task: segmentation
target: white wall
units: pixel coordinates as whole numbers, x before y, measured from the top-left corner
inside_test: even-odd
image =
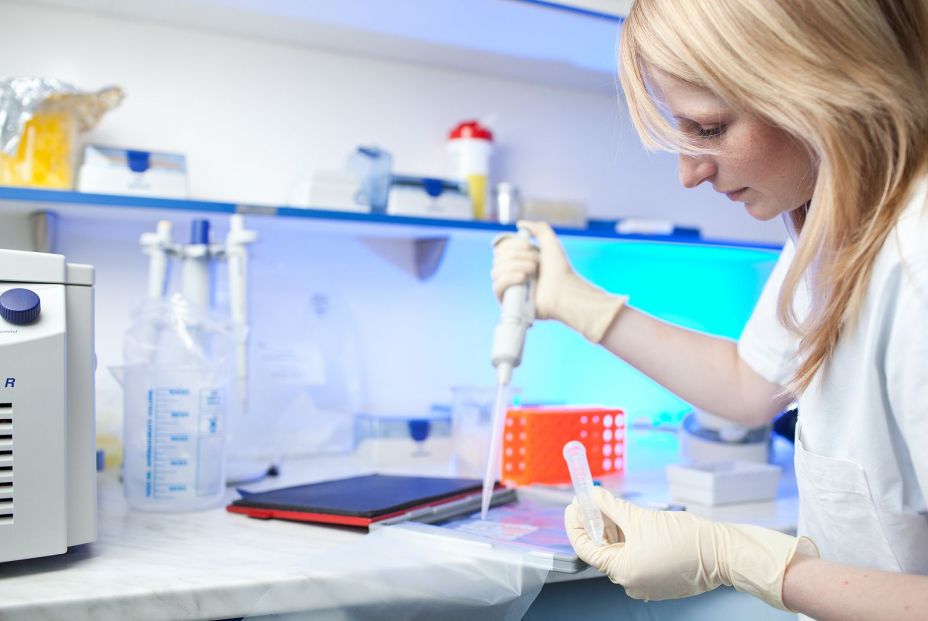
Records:
[[[645,215],[698,226],[711,238],[782,240],[778,223],[756,224],[737,206],[707,190],[685,191],[678,186],[674,158],[643,153],[617,98],[614,85],[605,83],[601,93],[576,91],[430,67],[336,54],[261,41],[69,11],[7,3],[0,4],[0,75],[39,75],[56,77],[90,90],[114,83],[126,89],[127,100],[86,137],[90,142],[187,153],[193,198],[284,204],[314,167],[337,169],[357,144],[378,144],[392,151],[398,172],[441,175],[445,167],[444,136],[458,120],[495,114],[501,177],[517,183],[528,196],[582,200],[596,218]],[[268,311],[256,311],[256,318],[285,317],[258,328],[269,339],[283,339],[298,323],[311,291],[331,293],[355,323],[362,353],[367,409],[417,410],[434,401],[447,401],[448,385],[492,380],[486,358],[496,308],[488,285],[489,238],[453,241],[444,265],[433,280],[422,283],[383,259],[357,238],[314,234],[308,224],[251,219],[263,235],[255,253],[256,291]],[[139,232],[152,228],[158,213],[143,221],[104,220],[62,216],[59,247],[71,260],[94,263],[98,269],[98,351],[101,369],[118,362],[130,308],[142,295],[145,263],[136,246]],[[98,375],[103,410],[115,401],[116,390],[104,373]],[[539,364],[538,378],[566,368]],[[604,383],[615,368],[602,365]],[[598,353],[585,362],[603,363]]]
[[[441,175],[445,168],[444,140],[450,127],[462,119],[494,115],[497,120],[499,177],[517,183],[528,196],[583,200],[593,216],[608,218],[630,215],[661,217],[701,226],[708,237],[783,240],[779,223],[756,223],[737,206],[707,189],[684,191],[677,182],[673,156],[644,153],[623,111],[613,83],[604,83],[601,93],[575,91],[417,65],[341,55],[244,38],[176,28],[68,10],[6,2],[1,4],[0,75],[43,75],[57,77],[89,90],[116,83],[126,89],[127,100],[86,137],[91,142],[184,152],[189,158],[192,197],[273,204],[285,203],[314,167],[338,169],[356,145],[376,143],[394,152],[396,169],[413,174]]]

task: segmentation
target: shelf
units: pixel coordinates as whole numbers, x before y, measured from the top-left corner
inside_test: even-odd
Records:
[[[440,265],[450,237],[471,234],[485,235],[516,231],[514,226],[492,222],[413,217],[304,208],[196,200],[185,200],[0,186],[0,212],[30,214],[53,212],[58,215],[102,215],[108,208],[114,216],[125,217],[129,214],[141,215],[147,210],[183,212],[200,215],[221,214],[240,214],[276,218],[288,218],[312,221],[317,229],[351,234],[355,236],[379,238],[390,237],[411,240],[416,277],[423,281],[432,276]],[[696,229],[675,228],[671,235],[621,234],[616,232],[616,221],[593,220],[586,229],[555,227],[561,237],[584,238],[632,242],[650,242],[780,250],[778,245],[737,241],[703,239]],[[33,218],[33,235],[36,240],[54,240],[54,218]],[[46,247],[33,246],[38,249],[50,250]]]
[[[485,221],[439,219],[292,207],[184,199],[172,199],[119,195],[95,194],[66,191],[0,186],[0,204],[24,213],[45,210],[61,209],[64,215],[69,208],[119,209],[176,211],[209,214],[240,214],[313,220],[322,223],[341,223],[350,225],[352,231],[359,235],[383,233],[391,236],[430,239],[445,237],[459,233],[498,233],[515,231],[515,226]],[[642,241],[769,249],[780,249],[780,245],[732,240],[718,240],[702,238],[696,229],[676,228],[671,235],[647,234],[621,234],[616,232],[616,221],[604,220],[592,220],[586,229],[556,227],[558,234],[563,236],[622,241]]]

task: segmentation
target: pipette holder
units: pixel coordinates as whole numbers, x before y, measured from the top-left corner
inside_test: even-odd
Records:
[[[193,220],[190,244],[175,243],[172,238],[172,224],[168,221],[159,221],[156,231],[143,233],[139,239],[144,253],[149,256],[148,295],[149,299],[160,299],[166,295],[172,257],[181,261],[181,293],[190,303],[208,311],[214,308],[214,265],[219,260],[227,260],[230,297],[230,315],[237,334],[237,375],[239,396],[243,403],[246,399],[248,334],[248,246],[257,240],[257,232],[245,229],[243,216],[237,214],[230,216],[230,227],[224,244],[212,244],[209,240],[209,222],[205,220]]]

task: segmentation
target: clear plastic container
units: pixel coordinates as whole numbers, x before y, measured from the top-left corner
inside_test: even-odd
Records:
[[[419,414],[360,414],[356,419],[356,433],[357,455],[365,463],[375,468],[410,466],[415,470],[418,465],[447,466],[451,458],[451,417],[449,408],[436,405],[427,412]]]
[[[151,511],[189,511],[205,509],[221,504],[225,493],[223,438],[228,395],[228,374],[218,370],[183,367],[134,366],[124,368],[124,493],[130,507]]]
[[[123,431],[124,435],[123,487],[126,500],[132,508],[150,511],[176,512],[201,510],[220,505],[224,501],[226,484],[224,456],[225,428],[231,399],[230,384],[234,372],[231,364],[234,341],[230,326],[189,304],[182,298],[176,297],[169,300],[150,300],[141,306],[126,336],[124,353],[126,365],[116,372],[124,391]]]
[[[483,478],[486,472],[488,455],[491,438],[491,427],[497,392],[497,385],[486,386],[457,386],[452,388],[452,433],[453,449],[452,468],[455,476],[478,478]],[[521,388],[511,386],[509,390],[511,402],[516,403],[520,402]]]

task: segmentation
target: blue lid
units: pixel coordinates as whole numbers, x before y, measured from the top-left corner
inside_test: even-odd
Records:
[[[434,198],[438,197],[442,194],[444,183],[442,179],[424,178],[422,179],[423,187],[428,195]]]
[[[190,243],[202,245],[209,244],[209,221],[204,219],[196,219],[192,221]]]
[[[15,325],[26,325],[33,322],[39,317],[41,308],[39,296],[31,290],[22,288],[15,288],[7,291],[0,296],[0,317]]]
[[[127,160],[130,170],[137,173],[142,173],[146,171],[150,168],[151,153],[146,151],[132,150],[127,150],[126,153]]]
[[[417,442],[421,442],[427,439],[430,433],[431,425],[429,419],[410,419],[408,422],[409,431],[413,440]]]

